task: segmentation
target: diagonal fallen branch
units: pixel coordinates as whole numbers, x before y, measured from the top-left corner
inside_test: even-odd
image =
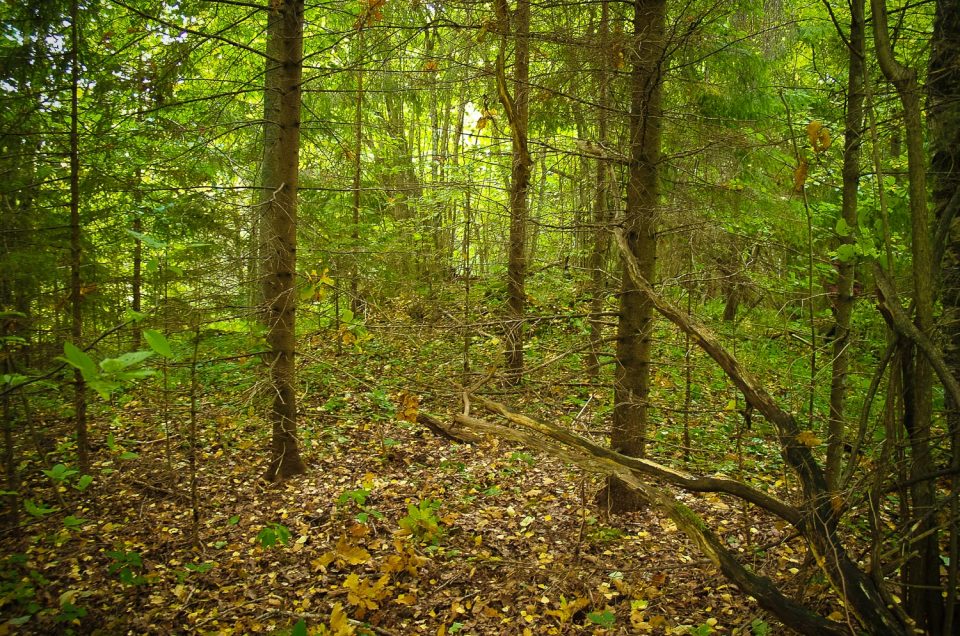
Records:
[[[938,347],[924,334],[917,328],[897,301],[897,293],[894,284],[879,265],[875,263],[873,271],[876,285],[879,291],[878,302],[880,312],[892,330],[915,343],[930,363],[954,404],[960,404],[960,383],[951,371]]]
[[[507,427],[466,415],[456,415],[453,419],[457,426],[440,424],[444,429],[462,432],[467,429],[472,433],[518,442],[528,447],[542,451],[594,473],[618,477],[629,487],[639,493],[647,502],[673,521],[723,573],[743,591],[757,599],[759,604],[776,615],[787,624],[805,634],[831,636],[849,633],[847,626],[824,618],[784,595],[770,579],[756,574],[744,566],[700,517],[666,489],[643,480],[638,473],[660,477],[667,481],[693,483],[701,490],[728,492],[728,484],[720,483],[728,480],[718,480],[716,488],[707,488],[704,481],[665,467],[623,456],[597,446],[590,441],[552,425],[513,412],[503,405],[478,396],[471,396],[482,407],[505,418],[522,428]],[[790,507],[781,503],[775,506],[783,512]],[[787,511],[786,516],[797,516]],[[754,493],[768,497],[765,493]]]
[[[805,522],[801,531],[809,548],[836,591],[844,599],[847,609],[859,620],[861,628],[869,634],[907,635],[911,630],[888,605],[876,581],[851,559],[837,533],[838,514],[827,486],[822,467],[816,461],[810,448],[803,443],[800,428],[795,418],[778,404],[773,398],[705,326],[656,292],[645,278],[622,230],[616,227],[613,232],[627,273],[639,292],[662,315],[675,325],[711,357],[743,394],[748,403],[761,413],[775,427],[784,459],[799,479],[803,496],[800,508],[804,514]]]

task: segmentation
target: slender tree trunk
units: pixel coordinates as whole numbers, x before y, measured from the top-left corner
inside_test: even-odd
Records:
[[[610,221],[610,190],[611,168],[609,162],[603,159],[598,159],[596,169],[596,186],[593,218],[595,226],[593,234],[593,243],[588,265],[590,269],[591,287],[590,349],[587,356],[587,371],[589,376],[598,377],[600,365],[599,353],[602,346],[602,322],[600,317],[607,294],[605,274],[603,267],[609,248],[609,237],[605,225]],[[598,44],[599,54],[598,74],[599,96],[599,107],[597,112],[598,126],[598,143],[602,146],[606,145],[608,134],[609,88],[608,65],[612,63],[609,52],[609,0],[602,0]]]
[[[926,477],[936,471],[931,451],[932,369],[927,359],[914,347],[914,360],[912,374],[908,379],[912,388],[912,403],[905,418],[911,453],[911,478],[918,480],[911,487],[913,523],[907,524],[918,538],[909,547],[918,554],[907,563],[907,610],[922,629],[937,633],[942,628],[944,612],[940,586],[939,532],[937,528],[935,483]],[[871,0],[875,45],[882,72],[897,90],[902,106],[908,158],[909,187],[915,316],[915,325],[920,332],[928,337],[932,336],[933,322],[933,260],[927,204],[926,174],[921,105],[921,91],[915,69],[905,67],[896,60],[890,43],[885,0]]]
[[[261,238],[266,259],[263,281],[263,293],[270,351],[264,356],[270,371],[271,388],[273,392],[271,460],[265,476],[274,482],[305,472],[306,468],[300,456],[296,434],[297,422],[295,351],[295,315],[297,298],[295,289],[297,204],[302,58],[303,0],[279,0],[270,6],[267,33],[267,50],[268,64],[265,80],[264,156],[262,173],[263,211],[265,221]]]
[[[361,23],[357,35],[358,56],[357,79],[357,88],[354,117],[353,179],[352,192],[352,214],[351,237],[353,257],[350,267],[350,309],[356,315],[360,313],[361,309],[359,290],[359,230],[361,207],[362,164],[361,160],[363,139],[363,109],[364,97],[362,56],[363,52],[363,26]]]
[[[132,298],[132,307],[133,311],[139,313],[142,309],[142,239],[135,237],[133,257],[133,271],[131,284]],[[142,332],[139,322],[135,322],[132,329],[133,340],[132,347],[135,351],[140,349]],[[138,208],[133,224],[133,231],[138,234],[142,234],[142,220],[139,215],[140,213]],[[136,197],[138,201],[141,197],[138,190]],[[140,182],[139,175],[140,171],[138,169],[138,188]]]
[[[81,225],[79,209],[79,134],[78,127],[79,111],[79,5],[78,0],[73,0],[71,4],[71,111],[70,134],[70,186],[71,268],[71,337],[76,346],[81,346],[82,333],[81,288]],[[87,405],[86,384],[79,370],[74,371],[74,405],[79,467],[83,473],[89,470],[89,448],[86,413]]]
[[[851,5],[851,18],[849,38],[849,57],[843,167],[843,185],[841,213],[848,232],[840,238],[841,245],[853,246],[856,241],[861,136],[863,127],[865,36],[864,0],[852,0]],[[844,409],[846,394],[846,381],[849,364],[850,329],[854,300],[853,294],[856,272],[856,259],[852,252],[841,256],[837,267],[838,273],[837,292],[833,301],[835,316],[827,444],[826,475],[829,489],[836,490],[840,480],[845,422]]]
[[[630,156],[627,201],[623,227],[630,251],[637,259],[644,279],[652,282],[655,278],[657,252],[657,222],[659,195],[658,170],[661,153],[661,96],[663,67],[666,0],[634,0],[634,36],[638,52],[631,73]],[[624,266],[618,325],[614,395],[615,401],[610,446],[619,453],[636,457],[644,457],[648,420],[648,399],[650,387],[651,337],[654,319],[653,306],[648,298],[642,294]],[[607,495],[612,511],[623,511],[636,508],[639,504],[632,492],[616,480],[611,480]]]
[[[502,18],[502,43],[497,62],[497,84],[499,96],[511,128],[512,140],[512,162],[510,192],[510,221],[507,280],[507,302],[508,312],[505,329],[506,359],[506,370],[508,382],[517,383],[523,378],[523,346],[524,342],[523,323],[525,307],[526,237],[528,210],[528,194],[531,170],[531,161],[527,146],[529,102],[529,44],[530,0],[518,0],[517,8],[513,16],[514,28],[514,54],[513,98],[509,93],[503,69],[507,35],[510,27]],[[504,15],[506,0],[502,0]]]

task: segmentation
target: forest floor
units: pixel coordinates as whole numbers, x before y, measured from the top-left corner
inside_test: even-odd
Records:
[[[419,396],[421,409],[441,416],[458,409],[451,371],[398,355],[389,360],[377,353],[336,357],[320,350],[317,357],[335,361],[310,370],[310,356],[304,358],[301,436],[309,473],[279,485],[263,482],[269,427],[242,399],[231,379],[246,370],[210,366],[197,405],[196,495],[192,497],[189,456],[189,395],[171,394],[143,386],[116,405],[100,404],[93,426],[94,483],[80,492],[73,475],[49,477],[36,462],[24,471],[23,491],[40,513],[22,519],[18,533],[5,533],[0,581],[0,633],[195,634],[591,634],[780,634],[785,630],[724,578],[669,521],[647,510],[610,518],[595,501],[601,479],[504,441],[456,445],[400,418]],[[809,583],[812,568],[785,528],[716,495],[685,498],[755,568],[807,596],[827,596]],[[551,418],[542,384],[505,397],[519,412]],[[49,458],[68,436],[69,420],[37,422]],[[590,409],[581,409],[579,422],[589,422]],[[419,349],[413,357],[436,355]]]

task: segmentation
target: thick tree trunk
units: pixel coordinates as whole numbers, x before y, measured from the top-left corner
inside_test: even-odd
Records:
[[[263,294],[270,352],[264,355],[269,368],[273,396],[271,460],[265,476],[274,482],[306,471],[299,452],[296,434],[297,420],[295,357],[295,316],[297,296],[295,291],[297,202],[301,92],[303,0],[280,0],[272,4],[269,12],[267,36],[267,66],[265,92],[264,152],[262,180],[264,222],[261,236],[266,260],[263,281]]]
[[[932,370],[929,361],[923,355],[916,355],[911,376],[912,404],[904,420],[911,451],[911,478],[916,480],[911,489],[913,523],[908,524],[918,538],[910,543],[917,556],[908,561],[906,568],[908,585],[907,610],[921,628],[931,631],[941,630],[944,613],[940,584],[939,532],[937,527],[935,482],[926,477],[936,471],[931,449],[932,389]],[[881,69],[887,79],[897,89],[903,109],[903,120],[907,143],[915,315],[916,328],[930,338],[933,328],[933,263],[926,189],[926,158],[924,153],[921,102],[921,91],[915,69],[905,67],[896,60],[890,43],[885,0],[871,0],[874,28],[874,40]]]
[[[661,152],[661,97],[664,50],[666,0],[634,0],[634,36],[638,51],[631,74],[630,153],[626,209],[623,221],[624,234],[631,253],[637,260],[643,279],[654,280],[657,254],[657,221],[659,197],[658,170]],[[622,454],[638,457],[644,456],[648,422],[648,399],[650,387],[650,361],[653,306],[640,290],[624,265],[617,337],[613,424],[611,435],[611,448]],[[619,486],[617,480],[610,480],[606,495],[607,502],[614,512],[636,508],[639,503],[631,490]]]
[[[934,213],[939,225],[946,229],[943,243],[935,246],[936,251],[943,254],[940,264],[940,295],[943,314],[941,321],[946,362],[953,378],[960,378],[960,222],[957,215],[957,200],[960,195],[960,0],[937,0],[928,76],[928,128],[932,157],[931,163],[932,199]],[[947,592],[943,633],[953,633],[958,627],[957,598],[960,582],[960,530],[957,521],[960,512],[960,401],[948,395],[948,410],[947,419],[951,436],[951,466],[955,472],[951,482],[950,514],[954,521],[950,528]]]
[[[531,161],[527,145],[529,104],[529,44],[530,0],[519,0],[512,19],[513,25],[514,53],[513,97],[509,92],[505,78],[504,63],[507,35],[511,29],[507,17],[508,13],[505,0],[498,0],[498,11],[502,36],[501,48],[497,61],[496,78],[499,98],[510,124],[512,140],[512,161],[510,191],[510,219],[507,282],[507,314],[504,333],[506,377],[509,382],[518,383],[523,377],[523,362],[526,260],[526,235],[528,211],[528,194],[531,171]]]
[[[843,164],[843,184],[841,214],[848,232],[840,238],[841,245],[854,245],[856,241],[861,134],[863,128],[865,31],[864,0],[852,0],[851,5],[851,18],[849,38],[849,56]],[[833,300],[835,318],[827,443],[826,475],[829,489],[836,490],[840,480],[845,425],[844,410],[849,362],[850,329],[854,300],[853,294],[857,263],[854,254],[844,254],[837,264],[838,275],[836,296]]]

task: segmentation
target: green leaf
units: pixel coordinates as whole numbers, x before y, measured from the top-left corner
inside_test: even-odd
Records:
[[[3,374],[0,378],[0,385],[9,385],[10,387],[14,387],[22,383],[29,378],[23,375],[14,373],[15,374]]]
[[[605,610],[603,611],[589,613],[587,617],[591,622],[605,628],[610,628],[616,623],[616,615],[611,610]]]
[[[63,481],[67,478],[77,473],[79,471],[72,469],[68,469],[63,463],[57,464],[50,470],[43,470],[42,472],[52,480],[59,483]]]
[[[856,247],[851,244],[842,244],[837,248],[836,253],[838,259],[842,262],[849,262],[856,258]]]
[[[129,321],[136,322],[140,322],[147,318],[147,314],[143,312],[139,312],[134,310],[130,308],[126,308],[124,314],[125,319]]]
[[[308,632],[306,623],[304,619],[300,619],[294,626],[291,631],[291,636],[307,636]]]
[[[83,492],[91,485],[93,481],[93,477],[84,473],[77,481],[73,486],[76,490]]]
[[[26,499],[24,502],[24,506],[27,512],[31,515],[39,518],[56,511],[58,509],[54,507],[47,507],[36,504],[32,499]]]
[[[97,367],[92,358],[72,343],[68,341],[64,343],[65,361],[80,371],[85,381],[90,382],[96,379],[99,375]]]
[[[121,384],[119,382],[101,379],[88,380],[88,385],[96,391],[104,399],[109,399],[111,394],[120,388]]]
[[[143,331],[143,335],[151,349],[158,354],[166,358],[172,358],[173,354],[169,343],[164,335],[160,331],[148,329]]]
[[[341,321],[344,323],[349,323],[353,321],[355,316],[351,310],[347,309],[343,309],[341,315]]]
[[[63,521],[64,526],[69,529],[76,528],[80,527],[88,521],[87,519],[79,518],[72,515],[68,515]]]
[[[137,351],[125,353],[115,358],[107,358],[100,362],[101,369],[106,373],[114,373],[123,370],[140,363],[153,355],[154,351]]]
[[[257,535],[257,540],[262,547],[271,547],[276,544],[277,540],[276,534],[272,528],[268,527],[264,527]]]
[[[153,238],[148,235],[128,229],[126,231],[128,234],[141,241],[148,246],[155,249],[165,249],[169,244]]]
[[[136,459],[140,456],[136,453],[131,451],[125,451],[120,454],[119,458],[123,460],[131,460]]]
[[[852,230],[843,217],[839,217],[836,223],[835,227],[835,231],[839,236],[844,237],[849,236]]]

